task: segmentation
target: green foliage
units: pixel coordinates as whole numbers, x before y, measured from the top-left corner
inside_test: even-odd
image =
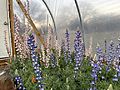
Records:
[[[53,68],[52,66],[46,67],[45,67],[42,63],[41,68],[43,75],[43,82],[45,85],[45,90],[78,90],[87,90],[89,89],[91,85],[90,84],[92,80],[91,76],[91,72],[92,68],[89,63],[89,60],[86,58],[85,58],[79,71],[78,70],[78,75],[76,79],[74,79],[74,68],[75,64],[73,56],[72,59],[72,63],[66,63],[63,56],[59,56],[61,57],[57,57],[58,64],[57,66]],[[32,65],[32,61],[28,59],[29,60],[22,60],[18,58],[18,59],[12,62],[11,67],[11,73],[14,77],[16,75],[15,72],[16,68],[18,72],[18,73],[22,78],[25,86],[27,89],[28,90],[37,90],[36,88],[37,84],[36,83],[32,83],[32,76],[36,76],[34,75],[34,71]],[[120,84],[119,86],[120,81],[118,82],[113,82],[112,79],[114,74],[116,73],[114,69],[112,67],[109,73],[106,73],[106,67],[104,64],[103,68],[102,73],[98,75],[98,80],[96,84],[97,90],[107,90],[110,84],[112,84],[113,88],[113,90],[119,90],[120,86]],[[101,76],[103,75],[108,79],[103,80],[102,81]]]
[[[32,77],[34,74],[34,73],[32,65],[31,60],[25,60],[17,59],[14,61],[12,61],[11,68],[11,73],[13,77],[16,76],[15,70],[16,71],[17,70],[18,71],[18,75],[22,77],[24,85],[27,89],[28,90],[36,90],[36,84],[34,83],[32,83]]]

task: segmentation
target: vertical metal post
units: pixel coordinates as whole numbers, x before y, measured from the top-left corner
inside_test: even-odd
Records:
[[[14,18],[13,5],[13,0],[8,0],[9,6],[9,13],[10,23],[10,27],[11,37],[12,51],[12,58],[16,57],[15,56],[15,48],[14,35]]]

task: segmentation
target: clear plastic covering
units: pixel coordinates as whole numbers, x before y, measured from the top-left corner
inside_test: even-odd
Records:
[[[84,35],[85,41],[86,49],[89,49],[91,46],[93,50],[92,49],[93,53],[98,42],[99,43],[103,46],[105,41],[110,41],[111,39],[117,41],[117,38],[119,38],[120,30],[120,12],[119,14],[120,6],[120,1],[118,0],[77,0],[81,16],[82,20],[81,22],[83,26]],[[44,0],[48,6],[51,12],[55,22],[57,34],[59,42],[60,44],[61,42],[61,40],[65,38],[65,34],[66,29],[68,29],[70,33],[71,47],[73,51],[73,45],[74,41],[75,33],[80,24],[79,16],[77,10],[74,0]],[[50,23],[55,32],[54,24],[50,14],[48,10],[42,0],[28,0],[29,2],[30,11],[30,15],[32,18],[38,29],[39,30],[43,30],[43,32],[47,30],[47,25]],[[23,15],[16,2],[15,3],[15,12],[20,18],[21,16],[21,21],[24,20],[22,19]],[[24,4],[24,1],[22,0],[23,2]],[[81,28],[80,29],[81,31]]]
[[[0,0],[0,58],[9,57],[9,54],[8,54],[10,51],[10,46],[11,48],[10,43],[10,33],[9,29],[8,16],[8,11],[7,0]]]

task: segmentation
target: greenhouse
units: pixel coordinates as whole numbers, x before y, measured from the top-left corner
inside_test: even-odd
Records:
[[[0,90],[120,90],[120,11],[120,0],[0,0]]]

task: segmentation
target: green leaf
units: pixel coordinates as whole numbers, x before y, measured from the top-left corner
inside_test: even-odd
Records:
[[[110,84],[107,90],[113,90],[112,84]]]
[[[19,75],[18,72],[17,68],[15,71],[15,75]]]

